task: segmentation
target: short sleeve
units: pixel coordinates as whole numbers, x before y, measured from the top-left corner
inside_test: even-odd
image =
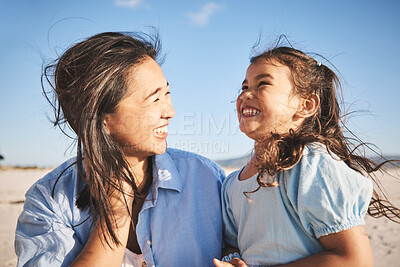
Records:
[[[229,176],[226,179],[222,186],[221,195],[222,195],[221,199],[222,203],[222,212],[223,226],[224,238],[225,242],[226,242],[232,246],[238,248],[238,229],[234,219],[233,213],[230,205],[229,194],[229,185],[231,181],[232,178],[235,177],[234,173]]]
[[[26,193],[26,199],[23,210],[18,220],[15,238],[15,250],[18,257],[18,266],[68,266],[74,259],[79,252],[83,247],[77,239],[71,226],[66,223],[62,216],[62,212],[58,204],[51,198],[47,188],[39,184],[34,186]]]
[[[368,178],[364,177],[347,166],[344,162],[334,159],[327,153],[322,153],[315,152],[304,156],[302,160],[289,172],[287,181],[288,196],[297,212],[302,225],[309,234],[319,238],[322,236],[346,230],[356,226],[364,224],[364,217],[367,211],[370,201],[372,193],[372,183]]]

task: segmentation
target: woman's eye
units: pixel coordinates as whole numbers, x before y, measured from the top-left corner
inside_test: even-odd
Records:
[[[153,101],[156,102],[157,102],[161,99],[158,98]]]

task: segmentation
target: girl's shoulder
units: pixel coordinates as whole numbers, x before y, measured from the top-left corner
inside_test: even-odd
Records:
[[[288,202],[295,210],[304,228],[311,234],[319,238],[324,235],[344,230],[364,223],[363,218],[368,208],[372,192],[372,181],[349,167],[335,155],[328,152],[322,144],[314,143],[305,148],[302,159],[291,169],[284,172],[281,177],[281,187]]]
[[[223,188],[225,188],[234,184],[239,181],[239,176],[242,171],[243,170],[245,166],[243,166],[243,167],[235,171],[234,171],[228,175],[227,176],[223,184]]]
[[[322,189],[329,191],[343,190],[344,187],[351,188],[358,188],[367,191],[372,190],[372,182],[370,178],[365,177],[360,173],[352,169],[336,155],[329,152],[323,144],[317,143],[313,143],[306,146],[303,152],[303,155],[298,164],[286,172],[285,177],[285,182],[289,184],[294,184],[295,187],[302,188],[307,192],[311,189],[318,191]]]
[[[349,167],[347,165],[344,161],[340,160],[339,156],[327,150],[326,146],[320,143],[312,143],[305,146],[302,157],[299,163],[301,163],[300,166],[311,168],[316,168],[320,169],[322,166],[328,170],[335,169],[351,170],[353,172],[359,174],[353,170]]]

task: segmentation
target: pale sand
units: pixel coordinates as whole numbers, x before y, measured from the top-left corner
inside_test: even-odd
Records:
[[[23,204],[20,202],[24,200],[24,195],[28,188],[39,178],[45,175],[50,170],[19,170],[11,169],[9,170],[0,170],[0,181],[1,185],[0,190],[0,267],[16,265],[16,257],[14,251],[14,236],[17,218],[22,210]],[[376,219],[367,216],[366,221],[366,228],[369,235],[374,256],[374,266],[381,267],[385,267],[400,266],[400,224],[395,224],[384,218]],[[396,205],[400,206],[400,181],[386,175],[382,177],[382,181],[385,187],[389,197]],[[233,170],[225,170],[228,174]]]

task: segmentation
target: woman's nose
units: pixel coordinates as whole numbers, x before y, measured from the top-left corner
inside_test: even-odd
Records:
[[[162,118],[170,119],[174,117],[175,115],[175,111],[172,104],[172,102],[170,99],[166,101],[162,116],[164,117]]]

